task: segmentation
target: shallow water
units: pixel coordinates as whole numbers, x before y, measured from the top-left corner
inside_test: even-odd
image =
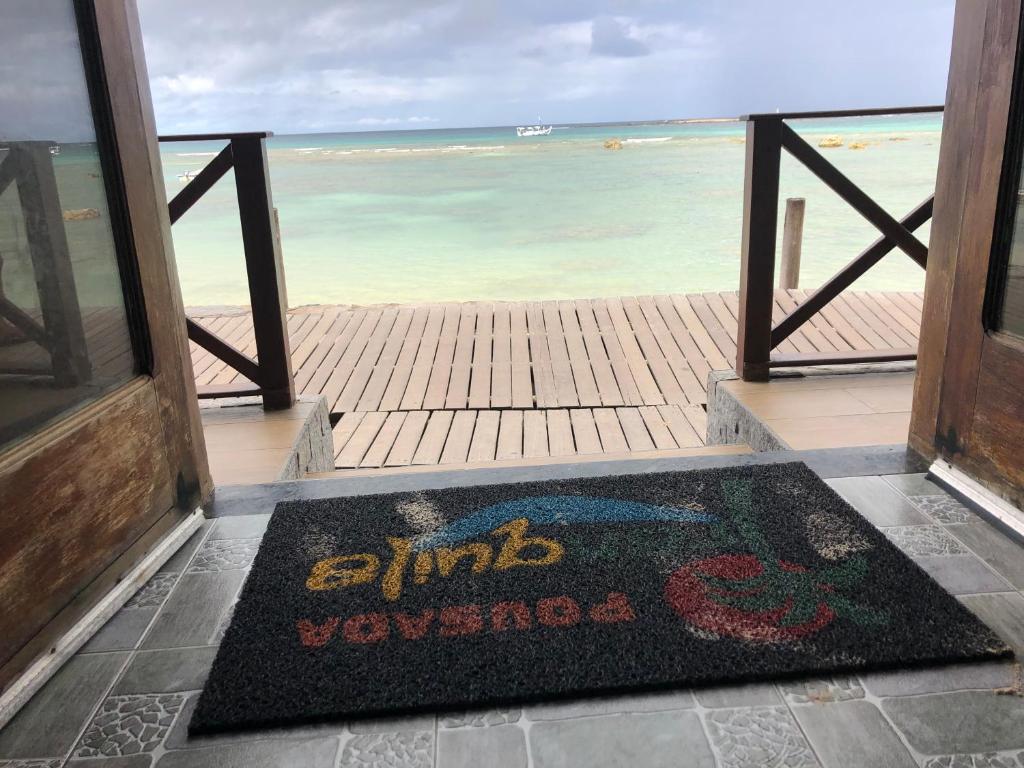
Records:
[[[744,154],[744,125],[737,123],[590,126],[556,129],[551,136],[520,140],[512,128],[280,136],[267,142],[274,196],[279,211],[290,304],[570,298],[733,289],[738,285]],[[929,115],[794,123],[793,127],[815,145],[826,135],[841,135],[845,146],[821,151],[898,219],[933,191],[942,118]],[[175,245],[186,305],[247,303],[237,210],[230,178],[221,182],[174,227]],[[818,286],[878,236],[873,228],[788,155],[783,161],[781,197],[803,196],[807,202],[801,286]],[[897,251],[858,281],[857,288],[900,290],[923,288],[923,270]],[[171,197],[183,186],[176,175],[201,168],[220,147],[215,144],[162,144],[165,180]],[[624,141],[621,151],[603,148],[611,137]],[[848,149],[855,140],[868,143],[862,150]]]

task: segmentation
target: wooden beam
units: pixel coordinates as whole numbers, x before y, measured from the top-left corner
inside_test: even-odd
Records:
[[[923,106],[908,106],[815,111],[777,113],[763,113],[741,116],[739,120],[782,119],[807,119],[830,118],[929,113],[943,112],[943,105],[927,105]]]
[[[186,318],[186,324],[188,332],[188,338],[236,370],[245,377],[255,382],[260,382],[260,367],[258,363],[221,338],[190,318]]]
[[[869,196],[836,168],[787,125],[782,124],[782,146],[882,233],[888,237],[921,266],[925,267],[927,259],[927,247]]]
[[[175,223],[211,188],[231,169],[233,164],[232,148],[230,143],[197,174],[171,201],[168,206],[171,224]]]
[[[736,373],[745,381],[767,380],[772,319],[775,251],[777,228],[779,183],[783,124],[781,120],[770,118],[747,122],[743,218],[736,363]]]
[[[771,330],[771,349],[775,348],[796,330],[872,267],[895,247],[895,242],[883,235],[810,296]],[[900,223],[913,232],[931,218],[934,198],[933,195],[904,217]]]

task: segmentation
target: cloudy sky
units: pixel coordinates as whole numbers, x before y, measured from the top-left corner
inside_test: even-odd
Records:
[[[138,0],[160,132],[269,129],[278,133],[524,124],[536,120],[559,123],[738,115],[746,112],[935,103],[943,102],[955,0],[861,0],[854,4],[804,0],[238,0]]]

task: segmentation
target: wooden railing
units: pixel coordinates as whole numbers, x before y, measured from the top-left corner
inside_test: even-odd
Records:
[[[198,396],[204,398],[261,395],[266,409],[287,408],[295,402],[295,392],[291,366],[286,314],[287,302],[283,268],[269,176],[265,142],[269,132],[202,134],[159,136],[161,142],[227,141],[226,145],[169,203],[170,220],[173,225],[229,171],[233,169],[243,243],[257,357],[252,358],[190,318],[186,320],[189,339],[232,367],[252,383],[243,385],[232,384],[199,388]]]
[[[740,119],[746,120],[746,154],[736,372],[745,381],[766,381],[772,367],[901,361],[916,359],[916,349],[892,349],[880,352],[852,352],[773,355],[771,351],[896,247],[924,268],[927,262],[927,246],[912,233],[932,217],[932,195],[898,221],[802,138],[785,121],[789,119],[802,119],[942,112],[942,106],[925,106],[858,110],[750,115]],[[880,237],[778,323],[772,326],[781,151],[786,150],[881,232]]]

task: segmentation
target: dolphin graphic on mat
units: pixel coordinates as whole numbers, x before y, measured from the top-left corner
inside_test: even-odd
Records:
[[[478,510],[416,540],[416,549],[424,549],[456,543],[480,536],[510,521],[524,518],[535,525],[621,523],[640,522],[716,523],[720,520],[716,515],[680,506],[662,506],[609,498],[570,495],[526,497],[500,503]]]

